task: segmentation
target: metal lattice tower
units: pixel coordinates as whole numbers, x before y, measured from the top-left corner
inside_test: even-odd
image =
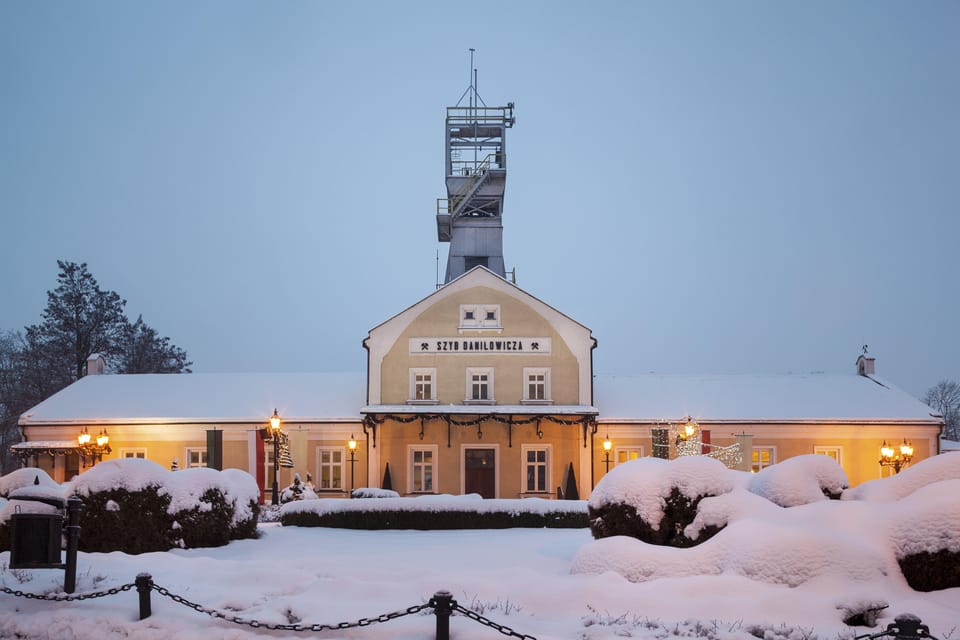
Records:
[[[455,106],[447,108],[445,127],[446,173],[447,197],[437,199],[437,229],[439,242],[450,242],[444,284],[480,264],[503,277],[507,277],[503,256],[502,217],[506,172],[505,130],[514,126],[513,103],[498,107],[487,107],[477,92],[477,73],[473,63],[473,49],[471,49],[471,83]]]

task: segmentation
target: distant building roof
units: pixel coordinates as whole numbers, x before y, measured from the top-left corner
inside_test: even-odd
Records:
[[[600,411],[601,421],[679,419],[686,415],[702,421],[758,422],[909,421],[936,423],[941,420],[929,407],[905,392],[877,378],[851,374],[829,374],[816,373],[771,375],[745,374],[689,375],[648,374],[638,375],[596,375],[594,383],[594,404]]]
[[[193,373],[189,374],[139,374],[86,376],[21,415],[19,424],[26,427],[35,424],[94,424],[183,423],[198,422],[215,423],[266,422],[276,407],[285,423],[360,421],[359,410],[365,403],[365,376],[360,373]]]

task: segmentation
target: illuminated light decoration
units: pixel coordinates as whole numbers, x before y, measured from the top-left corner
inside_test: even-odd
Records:
[[[893,467],[894,474],[899,473],[902,468],[911,462],[914,452],[914,447],[905,438],[897,451],[884,440],[881,449],[881,456],[879,462],[881,467],[886,466]]]
[[[604,451],[604,461],[606,469],[605,472],[609,474],[610,458],[610,452],[612,448],[612,442],[607,434],[602,444]]]
[[[720,446],[702,442],[702,433],[697,422],[688,416],[683,419],[683,424],[674,427],[677,456],[703,456],[717,459],[729,468],[736,467],[742,463],[743,455],[739,443],[726,446]],[[704,454],[704,446],[709,450]]]
[[[111,449],[109,445],[109,436],[104,428],[98,435],[95,443],[91,442],[92,438],[86,426],[77,437],[78,448],[77,449],[82,460],[90,459],[94,465],[101,461],[104,455],[111,453]]]

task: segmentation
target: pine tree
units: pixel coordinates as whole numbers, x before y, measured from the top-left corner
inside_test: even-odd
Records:
[[[123,353],[119,368],[121,373],[190,373],[189,367],[192,363],[188,361],[186,352],[172,344],[168,337],[162,337],[139,316],[135,323],[127,325],[123,339]]]
[[[48,291],[48,300],[41,324],[26,327],[27,342],[39,352],[45,352],[57,361],[49,363],[58,370],[50,372],[60,377],[69,370],[69,377],[75,380],[83,376],[87,360],[91,355],[99,353],[109,362],[122,353],[123,341],[129,323],[123,313],[126,302],[115,292],[102,290],[84,263],[80,264],[58,260],[58,287],[52,292]]]

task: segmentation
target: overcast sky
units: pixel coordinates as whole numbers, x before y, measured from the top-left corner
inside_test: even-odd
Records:
[[[57,259],[86,262],[102,287],[120,292],[132,320],[138,315],[189,353],[196,371],[362,371],[368,330],[433,291],[449,246],[436,242],[435,198],[444,194],[443,117],[469,84],[469,47],[477,48],[478,91],[489,106],[515,102],[504,217],[504,256],[522,288],[594,330],[596,372],[847,372],[866,343],[882,376],[918,396],[941,378],[960,379],[960,250],[960,2],[770,2],[506,2],[93,2],[0,2],[0,331],[40,322],[47,290],[56,287]]]

